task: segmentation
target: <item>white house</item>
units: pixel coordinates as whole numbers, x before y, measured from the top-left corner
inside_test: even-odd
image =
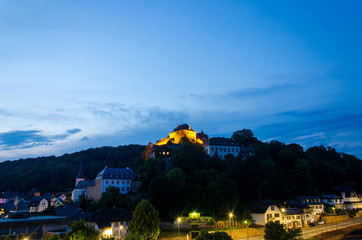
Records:
[[[270,221],[282,223],[282,213],[281,211],[276,204],[271,201],[267,200],[262,200],[264,201],[259,201],[253,205],[251,209],[251,213],[253,224],[259,225],[263,225],[263,226]]]
[[[341,196],[333,195],[322,195],[322,199],[321,197],[323,203],[326,204],[333,206],[337,209],[344,209],[343,198]]]
[[[282,209],[282,222],[281,222],[284,226],[284,228],[298,228],[302,227],[302,213],[296,208],[285,208],[287,209]]]
[[[324,211],[324,204],[322,201],[321,197],[317,196],[297,196],[296,199],[298,203],[299,204],[303,206],[307,206],[311,208],[312,210],[312,214],[319,217]]]
[[[220,158],[224,158],[227,154],[231,154],[235,156],[235,157],[239,155],[240,151],[240,146],[235,142],[229,138],[221,137],[213,137],[208,140],[205,144],[204,150],[208,155],[213,156],[214,156],[218,155]]]
[[[338,197],[339,195],[342,199],[342,201],[344,205],[344,208],[348,210],[358,209],[362,209],[362,202],[358,195],[354,190],[352,187],[347,186],[339,186],[341,187],[336,187],[332,189],[337,193]]]
[[[98,201],[101,197],[101,195],[105,192],[107,188],[112,186],[120,188],[120,193],[126,194],[131,190],[132,182],[137,179],[137,175],[132,169],[126,168],[109,168],[106,166],[96,177],[94,186],[88,186],[88,189],[92,189],[87,194],[87,198],[93,200]]]
[[[124,239],[126,235],[129,221],[132,219],[132,214],[125,209],[115,208],[110,209],[105,209],[95,212],[90,218],[86,220],[86,223],[94,227],[98,231],[99,231],[102,237],[112,237],[116,239]]]

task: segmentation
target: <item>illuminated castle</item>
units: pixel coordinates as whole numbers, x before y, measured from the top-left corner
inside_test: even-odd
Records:
[[[167,138],[159,140],[155,145],[159,146],[173,144],[180,144],[184,142],[186,140],[192,143],[196,143],[203,144],[203,141],[194,130],[192,130],[190,126],[185,123],[176,127],[169,135]]]
[[[154,144],[154,152],[153,156],[162,156],[167,157],[170,153],[171,149],[172,150],[180,144],[187,142],[204,145],[204,141],[205,143],[209,137],[201,131],[201,133],[196,133],[196,131],[192,130],[190,126],[189,125],[185,123],[186,124],[179,125],[171,132],[167,138],[163,138]]]

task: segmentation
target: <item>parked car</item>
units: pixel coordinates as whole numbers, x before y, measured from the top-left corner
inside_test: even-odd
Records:
[[[312,227],[317,225],[313,222],[309,224],[309,227]]]
[[[326,223],[322,220],[320,220],[316,223],[321,224],[323,224]]]

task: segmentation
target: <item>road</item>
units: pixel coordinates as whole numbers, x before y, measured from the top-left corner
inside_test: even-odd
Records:
[[[341,222],[329,224],[325,224],[319,225],[313,227],[303,228],[302,229],[303,239],[307,238],[312,237],[319,234],[332,231],[351,226],[355,225],[362,224],[362,217],[358,218],[356,218]],[[265,238],[262,236],[254,236],[247,238],[250,240],[262,240]],[[238,240],[246,240],[248,239],[246,238],[243,238],[239,239],[235,239]]]

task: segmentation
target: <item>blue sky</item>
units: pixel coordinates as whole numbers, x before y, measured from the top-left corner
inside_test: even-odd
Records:
[[[0,161],[31,157],[62,154],[94,147],[153,142],[167,135],[174,127],[185,122],[198,131],[202,130],[211,136],[231,136],[235,130],[250,128],[261,141],[277,140],[287,143],[297,143],[306,148],[321,144],[335,147],[339,151],[362,156],[362,98],[360,93],[362,81],[362,1],[139,1],[45,1],[37,0],[21,1],[1,0],[0,8]]]

